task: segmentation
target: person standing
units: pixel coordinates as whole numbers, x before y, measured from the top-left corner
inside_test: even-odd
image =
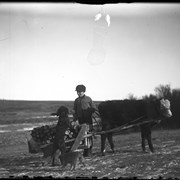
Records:
[[[76,90],[77,92],[78,98],[75,99],[74,104],[74,108],[73,106],[74,112],[74,121],[78,121],[80,125],[84,124],[84,123],[88,125],[89,131],[91,131],[93,130],[93,126],[92,115],[95,111],[96,110],[96,106],[91,97],[85,95],[86,88],[85,86],[81,84],[76,86]],[[92,136],[88,138],[88,148],[84,150],[83,156],[86,157],[91,155],[92,153],[93,141]]]

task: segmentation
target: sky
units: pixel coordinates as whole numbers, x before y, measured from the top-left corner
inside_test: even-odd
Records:
[[[170,84],[172,89],[180,88],[180,73],[179,69],[180,65],[180,4],[170,3],[122,3],[116,4],[94,5],[71,3],[0,3],[0,99],[23,100],[73,100],[78,97],[75,88],[78,84],[84,84],[86,87],[86,95],[90,96],[94,101],[125,99],[131,94],[138,98],[147,95],[155,93],[154,89],[161,84],[163,85]],[[109,16],[111,20],[106,20]]]

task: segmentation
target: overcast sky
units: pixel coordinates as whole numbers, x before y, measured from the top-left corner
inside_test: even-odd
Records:
[[[52,3],[23,3],[0,3],[0,99],[29,100],[74,100],[77,96],[75,89],[76,85],[80,84],[84,84],[87,89],[86,95],[90,96],[93,100],[102,100],[123,99],[127,98],[129,94],[133,94],[138,98],[147,95],[155,93],[154,88],[161,84],[163,85],[170,84],[172,88],[180,88],[180,17],[180,4],[150,3],[141,4],[139,3],[132,3],[128,4],[124,3],[116,4],[96,5]],[[95,16],[99,13],[103,16],[95,22]],[[110,25],[105,19],[107,14],[110,16]]]

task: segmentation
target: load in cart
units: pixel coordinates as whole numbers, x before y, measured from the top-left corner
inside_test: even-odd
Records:
[[[53,142],[56,141],[55,138],[57,139],[56,133],[57,127],[57,123],[55,123],[51,125],[46,125],[39,127],[34,128],[31,132],[31,137],[28,141],[29,152],[32,153],[43,153],[45,158],[52,156],[54,148],[53,146]],[[70,127],[66,130],[64,135],[62,134],[64,138],[66,150],[66,153],[69,152],[84,150],[90,148],[91,145],[89,140],[89,136],[86,136],[90,133],[89,128],[90,127],[86,124],[79,125],[76,121],[75,123],[71,118],[70,123]],[[61,138],[62,140],[62,137],[58,137]]]

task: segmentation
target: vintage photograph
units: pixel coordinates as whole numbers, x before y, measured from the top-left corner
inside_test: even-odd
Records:
[[[89,4],[77,2],[0,2],[0,9],[0,178],[25,178],[29,177],[54,178],[135,178],[139,179],[180,178],[180,79],[180,3],[130,3],[126,2],[97,4]]]

